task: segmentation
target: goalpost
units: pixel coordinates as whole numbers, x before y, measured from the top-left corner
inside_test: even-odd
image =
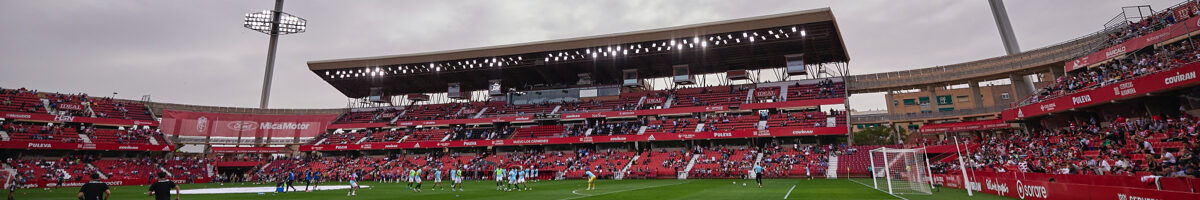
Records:
[[[874,184],[873,188],[892,194],[932,194],[932,180],[925,152],[923,148],[911,149],[901,149],[881,147],[876,149],[870,150],[871,174]]]

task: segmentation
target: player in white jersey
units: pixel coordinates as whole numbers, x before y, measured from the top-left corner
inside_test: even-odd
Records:
[[[347,196],[356,196],[356,192],[359,188],[358,177],[359,179],[357,172],[352,172],[349,177],[350,190],[347,194]]]

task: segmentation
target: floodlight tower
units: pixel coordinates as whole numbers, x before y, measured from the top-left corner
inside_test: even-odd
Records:
[[[273,67],[275,58],[276,46],[279,35],[302,33],[306,30],[306,20],[286,13],[282,12],[283,0],[276,0],[274,9],[269,11],[265,10],[260,12],[245,14],[244,27],[253,30],[270,35],[270,39],[262,92],[260,102],[260,108],[264,109],[268,107],[270,89],[273,76]]]

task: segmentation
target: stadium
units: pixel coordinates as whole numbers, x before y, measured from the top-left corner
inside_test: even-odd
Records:
[[[841,28],[831,7],[634,31],[409,54],[321,59],[282,56],[278,59],[305,60],[307,78],[333,88],[348,100],[345,106],[320,109],[267,108],[278,36],[305,32],[306,20],[282,11],[282,0],[277,0],[275,9],[245,15],[245,27],[272,36],[260,108],[202,105],[43,90],[22,85],[0,85],[0,150],[4,156],[1,177],[10,199],[84,199],[98,183],[118,199],[784,199],[1200,199],[1200,86],[1200,52],[1192,40],[1200,33],[1200,3],[1184,0],[1165,8],[1136,5],[1114,9],[1122,12],[1092,33],[1031,50],[1020,50],[1002,2],[989,0],[1007,55],[953,64],[876,73],[856,73]],[[851,95],[882,94],[887,109],[871,112],[854,110]]]

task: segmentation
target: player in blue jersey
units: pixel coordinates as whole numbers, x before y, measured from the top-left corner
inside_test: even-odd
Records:
[[[434,176],[430,178],[434,181],[433,186],[431,186],[431,190],[434,189],[446,189],[441,185],[442,179],[442,172],[440,168],[435,168],[433,172]]]
[[[359,188],[358,177],[359,179],[359,177],[357,172],[352,172],[349,177],[350,189],[350,190],[347,194],[347,196],[356,196],[356,192]]]
[[[304,178],[306,185],[306,192],[311,192],[310,187],[313,181],[313,173],[310,168],[309,170],[306,170],[304,174]]]
[[[755,179],[757,183],[759,188],[762,188],[762,180],[763,172],[762,174],[763,168],[761,165],[755,165],[754,168],[755,175]]]
[[[288,172],[286,187],[290,188],[293,192],[298,190],[294,187],[295,176],[295,173],[293,172]]]
[[[521,188],[525,190],[529,190],[530,189],[526,183],[526,179],[529,174],[527,169],[519,169],[518,172],[518,179],[517,183],[521,185],[520,186],[519,188]]]
[[[596,178],[596,176],[591,170],[585,172],[585,173],[587,177],[587,189],[585,190],[593,190],[594,188],[594,182]]]
[[[518,175],[519,173],[517,169],[510,169],[508,172],[508,183],[509,187],[508,187],[507,191],[513,191],[518,190],[520,189],[517,184]]]

